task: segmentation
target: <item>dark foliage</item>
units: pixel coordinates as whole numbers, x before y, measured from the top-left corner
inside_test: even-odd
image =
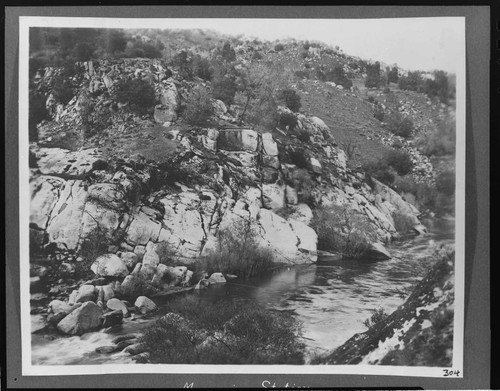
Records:
[[[129,102],[131,109],[141,114],[148,112],[154,106],[155,100],[155,92],[152,85],[143,79],[132,79],[126,80],[122,79],[116,83],[114,97],[116,101],[123,103]]]
[[[394,134],[405,138],[409,138],[412,136],[413,128],[413,123],[409,117],[404,116],[398,112],[394,112],[386,117],[387,129]]]
[[[279,98],[279,99],[283,101],[286,107],[288,107],[291,111],[296,112],[300,111],[301,104],[301,100],[300,96],[295,90],[291,89],[286,89],[282,91],[281,92]]]
[[[388,165],[394,168],[398,175],[403,176],[411,172],[413,167],[413,163],[408,153],[402,150],[391,150],[385,155],[385,159]]]

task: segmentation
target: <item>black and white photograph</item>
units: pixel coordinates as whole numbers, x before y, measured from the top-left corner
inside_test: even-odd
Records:
[[[19,172],[21,257],[20,261],[23,375],[52,375],[142,373],[303,373],[463,377],[465,201],[465,17],[342,19],[181,19],[21,17],[19,71]]]

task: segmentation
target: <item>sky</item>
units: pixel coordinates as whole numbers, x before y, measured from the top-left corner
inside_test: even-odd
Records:
[[[457,67],[465,62],[465,18],[457,17],[433,17],[429,18],[346,19],[248,19],[244,18],[232,19],[211,18],[201,19],[178,18],[164,19],[150,19],[74,18],[44,18],[38,19],[37,25],[57,27],[105,27],[128,28],[193,28],[210,29],[232,35],[242,35],[268,40],[290,38],[321,41],[334,46],[339,46],[346,54],[360,57],[366,60],[381,61],[389,65],[396,64],[402,69],[430,71],[437,69],[456,74]]]
[[[228,34],[241,34],[271,40],[289,37],[298,39],[323,41],[334,46],[338,45],[347,54],[361,57],[368,60],[378,60],[390,64],[396,63],[400,67],[405,69],[430,71],[437,68],[455,74],[457,62],[461,60],[465,53],[464,39],[465,35],[464,22],[462,18],[395,18],[391,19],[275,19],[238,19],[236,24],[234,20],[222,19],[213,20],[207,19],[170,21],[169,28],[185,28],[189,25],[199,28],[208,28]]]

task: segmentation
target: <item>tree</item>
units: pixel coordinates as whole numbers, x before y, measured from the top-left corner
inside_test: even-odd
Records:
[[[365,80],[365,86],[369,88],[374,88],[372,87],[378,88],[380,85],[381,80],[380,75],[380,64],[378,61],[373,64],[367,64],[366,66],[366,70],[367,76]]]
[[[221,51],[221,55],[224,61],[229,62],[235,61],[236,59],[236,54],[229,41],[226,41],[223,46]]]
[[[289,72],[285,72],[280,65],[268,63],[258,63],[252,65],[242,76],[242,84],[241,88],[242,94],[245,100],[243,111],[240,116],[240,122],[245,119],[252,124],[262,126],[268,128],[277,126],[279,119],[277,111],[278,92],[286,89],[292,76]]]
[[[390,82],[397,83],[398,81],[398,69],[395,65],[388,73],[388,83],[392,83]]]

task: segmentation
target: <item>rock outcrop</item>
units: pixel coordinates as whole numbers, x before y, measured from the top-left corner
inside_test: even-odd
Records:
[[[292,112],[280,106],[280,111],[297,117],[297,128],[309,135],[311,139],[305,143],[279,129],[261,133],[249,128],[227,127],[201,129],[189,132],[172,129],[167,132],[180,148],[167,160],[169,169],[145,158],[108,159],[105,152],[97,147],[71,151],[58,148],[31,148],[39,167],[31,171],[30,225],[42,243],[53,243],[60,249],[75,253],[81,250],[87,238],[101,237],[117,239],[106,256],[95,261],[92,270],[100,277],[123,279],[121,289],[130,293],[138,287],[129,274],[159,286],[165,283],[158,267],[159,259],[155,251],[145,251],[145,246],[160,242],[167,243],[179,261],[194,262],[216,244],[218,231],[236,218],[244,219],[252,225],[262,245],[273,250],[278,262],[295,263],[314,262],[317,257],[317,235],[311,227],[312,212],[306,203],[316,206],[343,205],[364,215],[376,232],[376,247],[398,236],[393,216],[399,215],[418,232],[424,232],[418,218],[419,212],[388,187],[374,180],[371,188],[365,173],[347,168],[345,153],[339,149],[329,128],[320,118]],[[161,61],[125,60],[114,62],[104,61],[84,63],[86,86],[99,97],[127,75],[150,80],[154,85],[159,106],[155,112],[155,121],[169,126],[177,120],[180,98],[186,94],[188,84],[169,77]],[[78,100],[75,96],[54,118],[57,123],[76,123]],[[221,101],[214,101],[217,116],[231,117],[231,112]],[[190,174],[171,180],[172,172]],[[48,69],[42,79],[54,77]]]

